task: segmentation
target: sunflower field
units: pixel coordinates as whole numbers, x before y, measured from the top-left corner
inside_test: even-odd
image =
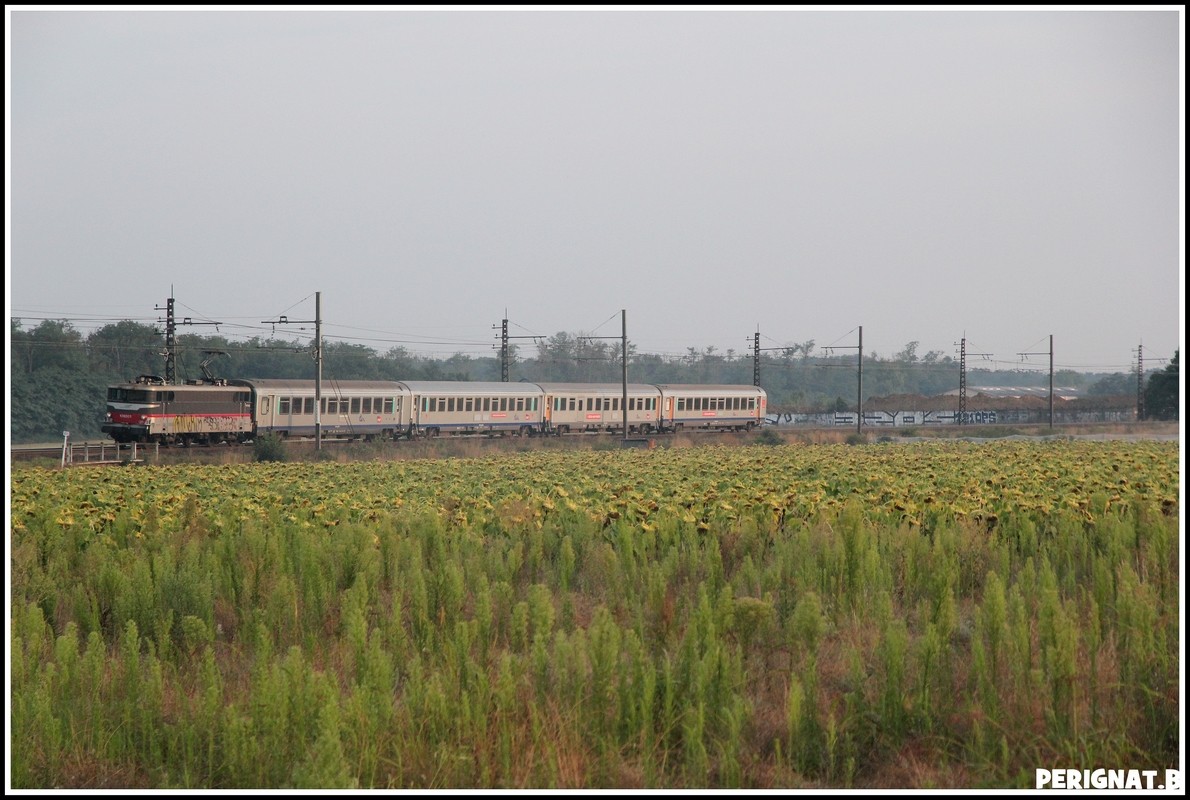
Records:
[[[537,452],[478,458],[346,463],[281,463],[12,470],[10,481],[11,776],[15,788],[1031,788],[1037,766],[1176,768],[1179,756],[1179,454],[1177,442],[1006,441]]]

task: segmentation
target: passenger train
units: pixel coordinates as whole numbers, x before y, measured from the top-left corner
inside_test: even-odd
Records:
[[[623,384],[433,381],[322,381],[319,420],[323,439],[383,440],[454,435],[557,435],[593,432],[624,432]],[[183,445],[245,442],[267,432],[288,438],[315,436],[315,383],[310,380],[214,380],[170,385],[158,376],[142,375],[131,383],[108,387],[106,420],[101,429],[116,441]],[[765,422],[767,395],[762,388],[744,385],[627,385],[627,434],[638,435],[694,430],[751,430]]]

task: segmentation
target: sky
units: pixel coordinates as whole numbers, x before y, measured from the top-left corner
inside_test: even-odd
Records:
[[[961,337],[986,365],[1046,369],[1051,335],[1057,369],[1129,371],[1143,343],[1146,368],[1159,368],[1184,341],[1183,13],[1180,6],[1086,10],[710,8],[639,10],[534,9],[224,10],[193,7],[48,10],[7,5],[7,304],[29,329],[45,318],[68,319],[83,334],[121,318],[156,324],[172,291],[179,320],[214,321],[228,338],[305,336],[303,325],[269,326],[265,319],[313,320],[318,291],[325,338],[430,355],[493,355],[502,318],[513,335],[619,335],[621,310],[639,352],[684,355],[690,348],[747,353],[758,330],[763,348],[803,343],[854,349],[862,325],[864,352],[890,358],[911,342],[956,358]],[[210,334],[215,328],[180,326],[178,333]]]

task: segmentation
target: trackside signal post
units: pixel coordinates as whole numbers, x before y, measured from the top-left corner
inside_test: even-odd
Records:
[[[501,330],[500,338],[501,342],[500,350],[501,356],[501,382],[509,382],[510,352],[509,339],[532,339],[539,341],[544,337],[537,335],[510,336],[508,332],[508,327],[507,310],[500,326]]]
[[[315,376],[315,402],[314,406],[315,422],[316,450],[320,452],[322,448],[321,423],[321,396],[322,360],[323,351],[321,333],[321,292],[315,292],[316,310],[315,319],[306,321],[298,320],[289,320],[283,315],[276,320],[262,321],[262,324],[315,324],[315,339],[313,357],[316,365]]]
[[[760,354],[762,351],[785,350],[786,348],[782,347],[760,348],[760,335],[759,326],[752,339],[753,345],[753,385],[760,388]]]
[[[965,424],[965,420],[967,408],[967,370],[966,361],[968,355],[975,355],[987,357],[991,355],[984,353],[968,353],[966,347],[967,340],[965,336],[961,339],[960,350],[960,372],[959,403],[958,424],[961,425]]]
[[[1143,343],[1138,345],[1137,356],[1137,420],[1140,421],[1144,419],[1145,412],[1144,405],[1144,378],[1143,355]]]
[[[166,319],[157,321],[166,323],[165,334],[166,339],[164,356],[166,363],[164,379],[166,384],[176,384],[176,338],[175,334],[177,324],[174,311],[175,305],[175,300],[173,296],[173,288],[171,285],[171,295],[167,300],[167,304],[165,308],[155,306],[155,310],[166,310]],[[193,322],[190,317],[185,317],[181,324],[188,325],[210,325],[219,326],[221,322]]]

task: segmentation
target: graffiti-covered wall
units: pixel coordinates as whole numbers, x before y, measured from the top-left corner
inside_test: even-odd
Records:
[[[957,411],[886,411],[864,412],[863,426],[875,428],[942,425],[1048,424],[1049,410],[1021,409],[1017,410],[985,410],[964,412],[961,419]],[[766,419],[771,424],[816,427],[856,427],[855,411],[813,414],[785,413],[768,415]],[[1106,410],[1102,411],[1055,411],[1054,424],[1110,422],[1132,422],[1136,419],[1134,410]]]

